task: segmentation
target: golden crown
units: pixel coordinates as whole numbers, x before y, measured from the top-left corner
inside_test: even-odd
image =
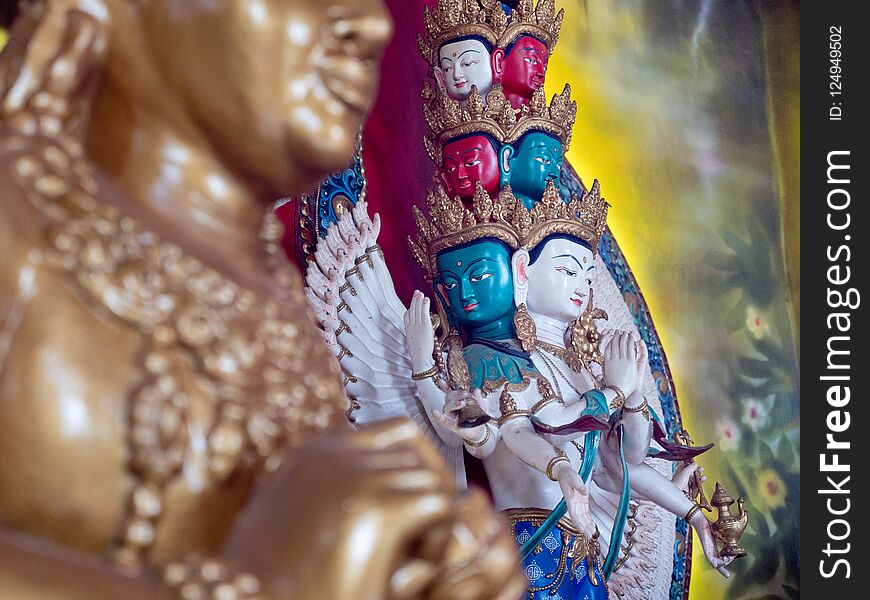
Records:
[[[494,199],[478,184],[469,210],[458,197],[450,199],[440,185],[427,193],[428,220],[418,207],[412,207],[417,229],[417,240],[408,239],[412,255],[431,279],[437,274],[437,254],[443,250],[483,238],[496,238],[514,250],[520,247],[531,249],[547,237],[556,234],[564,234],[584,240],[596,253],[599,240],[605,229],[609,204],[601,197],[599,181],[595,180],[591,189],[583,194],[579,201],[574,195],[569,202],[565,203],[553,181],[548,183],[541,201],[528,210],[514,195],[507,184]]]
[[[582,198],[578,200],[577,196],[572,196],[570,202],[564,202],[553,181],[548,182],[541,201],[528,210],[520,201],[513,214],[512,223],[520,239],[520,246],[527,249],[533,248],[544,239],[555,234],[564,234],[581,239],[588,243],[593,253],[597,253],[598,241],[605,230],[609,204],[600,196],[600,183],[595,179],[591,189],[583,193]]]
[[[516,250],[521,242],[511,223],[511,217],[516,208],[517,201],[506,185],[494,201],[478,182],[472,203],[472,209],[468,209],[458,197],[451,199],[440,185],[427,192],[427,203],[430,219],[426,218],[417,206],[412,207],[417,229],[417,239],[408,238],[411,254],[431,279],[437,272],[437,254],[443,250],[483,238],[495,238]]]
[[[560,9],[556,14],[554,0],[538,0],[536,6],[532,0],[519,0],[516,8],[512,11],[509,24],[500,32],[496,43],[498,47],[504,48],[519,37],[523,35],[530,35],[542,41],[552,53],[557,42],[564,15],[564,9]]]
[[[536,89],[530,102],[519,110],[514,110],[499,86],[495,86],[488,94],[485,102],[474,85],[468,95],[465,108],[447,94],[439,94],[429,84],[425,82],[422,95],[424,102],[423,111],[428,133],[424,136],[424,145],[429,156],[439,166],[441,161],[440,147],[450,139],[476,132],[488,133],[500,143],[512,143],[531,130],[545,131],[559,138],[566,153],[570,144],[577,108],[576,102],[570,99],[571,88],[567,83],[561,94],[555,94],[548,107],[543,87]]]
[[[496,46],[499,36],[507,27],[507,18],[499,0],[438,0],[437,5],[431,10],[424,6],[424,19],[425,33],[417,36],[418,46],[423,58],[433,66],[437,64],[439,47],[449,40],[471,35],[477,35],[488,41],[492,46]]]

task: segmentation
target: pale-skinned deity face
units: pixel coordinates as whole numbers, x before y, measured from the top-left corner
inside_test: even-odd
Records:
[[[505,93],[515,106],[528,103],[531,99],[535,90],[543,85],[549,58],[549,51],[546,45],[538,39],[531,36],[521,36],[514,43],[504,57],[503,73],[501,82]]]
[[[438,63],[435,68],[435,76],[450,96],[457,100],[464,101],[470,92],[472,85],[476,86],[479,93],[485,98],[487,93],[491,90],[493,83],[493,76],[491,52],[483,42],[477,39],[470,38],[444,44],[440,49],[438,55]]]
[[[442,147],[443,164],[439,175],[447,193],[450,197],[459,196],[465,199],[471,199],[476,189],[476,183],[480,182],[484,189],[492,195],[498,193],[500,178],[500,173],[497,153],[489,139],[484,135],[473,135],[448,142]]]
[[[374,101],[378,80],[378,60],[391,33],[392,23],[380,0],[213,0],[179,8],[173,0],[134,3],[141,9],[147,50],[153,54],[161,80],[184,100],[185,106],[212,146],[228,150],[227,162],[235,165],[244,176],[263,185],[268,191],[285,191],[289,182],[297,189],[306,182],[313,185],[328,171],[344,168],[353,155],[360,123]],[[113,0],[123,7],[134,4]]]
[[[587,246],[572,238],[562,237],[550,237],[541,242],[542,246],[532,251],[530,263],[519,269],[524,270],[528,285],[526,304],[529,312],[545,316],[560,322],[569,323],[579,318],[586,309],[589,302],[594,264],[594,255]]]

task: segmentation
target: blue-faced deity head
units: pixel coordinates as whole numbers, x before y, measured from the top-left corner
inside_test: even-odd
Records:
[[[502,147],[500,155],[500,168],[502,172],[502,184],[510,184],[514,194],[529,210],[540,201],[548,182],[553,181],[559,188],[561,170],[564,152],[562,143],[558,137],[542,131],[533,130],[526,133],[515,142]]]
[[[463,328],[470,338],[503,339],[512,337],[511,321],[515,310],[513,299],[513,285],[511,271],[511,250],[503,243],[493,238],[484,238],[441,251],[437,257],[438,273],[433,281],[435,289],[451,321]]]

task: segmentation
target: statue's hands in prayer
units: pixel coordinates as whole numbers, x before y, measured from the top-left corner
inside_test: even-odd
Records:
[[[429,311],[430,301],[421,291],[415,291],[411,301],[410,308],[404,313],[404,324],[407,348],[409,353],[412,369],[417,372],[423,371],[431,367],[433,363],[434,331]]]
[[[461,498],[439,455],[412,422],[393,420],[357,431],[322,435],[296,448],[283,469],[260,489],[238,523],[227,545],[226,558],[259,577],[265,597],[272,599],[357,598],[494,598],[516,583],[516,563],[512,541],[486,502],[474,494]],[[480,595],[469,595],[464,586],[473,581]]]
[[[434,411],[433,416],[442,426],[450,430],[460,437],[467,441],[476,442],[484,438],[486,424],[465,428],[459,426],[459,412],[470,403],[475,402],[486,412],[486,402],[478,388],[471,392],[460,390],[447,390],[443,411]]]
[[[720,557],[718,549],[712,531],[711,524],[702,511],[697,511],[691,520],[691,524],[697,532],[700,539],[705,557],[711,565],[725,577],[730,577],[730,571],[726,568],[734,559],[734,557]]]
[[[567,461],[556,464],[553,471],[566,502],[569,517],[576,527],[585,535],[590,538],[595,534],[596,527],[593,521],[589,505],[589,492],[579,475]]]
[[[638,359],[637,336],[632,332],[616,331],[606,335],[605,339],[606,347],[604,351],[603,373],[606,384],[618,387],[627,397],[633,393],[638,383]]]

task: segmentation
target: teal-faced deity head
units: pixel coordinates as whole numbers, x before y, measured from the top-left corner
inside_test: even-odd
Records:
[[[435,289],[451,321],[465,330],[470,341],[476,338],[495,339],[505,339],[513,337],[512,318],[515,311],[513,300],[513,285],[511,271],[511,250],[503,243],[493,238],[483,238],[439,252],[437,258],[438,273],[433,281]]]
[[[558,137],[542,131],[533,130],[524,134],[514,143],[503,146],[500,152],[500,165],[502,173],[502,185],[509,183],[514,194],[529,210],[541,199],[548,181],[553,181],[558,187],[560,183],[560,176],[564,152],[562,144]]]

